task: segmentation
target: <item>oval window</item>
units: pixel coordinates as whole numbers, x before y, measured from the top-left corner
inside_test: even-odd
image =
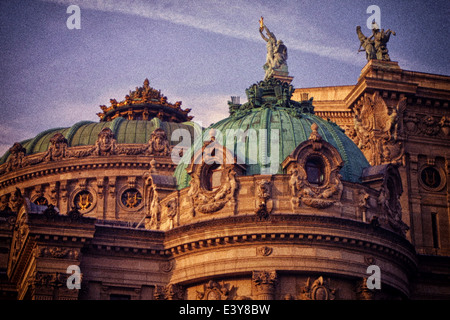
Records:
[[[325,179],[324,180],[325,176],[325,169],[323,161],[318,157],[312,157],[307,160],[305,167],[305,169],[307,176],[308,183],[319,186],[323,184]]]

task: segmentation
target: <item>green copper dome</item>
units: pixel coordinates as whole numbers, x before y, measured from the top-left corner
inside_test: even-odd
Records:
[[[193,127],[188,123],[182,123],[166,122],[154,117],[151,121],[141,120],[126,120],[120,116],[112,121],[104,122],[81,121],[68,128],[60,128],[50,129],[40,133],[36,137],[21,142],[21,144],[26,150],[26,155],[47,151],[50,143],[50,139],[57,133],[60,133],[67,139],[69,147],[76,146],[91,145],[95,145],[99,134],[102,129],[107,128],[111,129],[116,139],[118,144],[126,143],[133,144],[146,144],[150,139],[151,134],[155,129],[160,128],[164,130],[169,140],[173,131],[180,128],[186,129],[193,134]],[[0,159],[0,164],[5,163],[10,154],[8,150]]]
[[[258,146],[253,146],[247,136],[244,144],[245,152],[246,175],[262,174],[264,166],[260,155],[255,154],[255,149],[259,154],[263,149],[271,157],[271,140],[278,143],[278,160],[278,169],[275,173],[282,174],[281,163],[299,144],[307,140],[311,133],[311,125],[315,122],[318,126],[318,132],[322,138],[336,148],[345,162],[340,172],[344,181],[359,182],[363,169],[370,165],[361,151],[337,124],[327,121],[315,115],[311,99],[300,103],[290,100],[293,88],[289,85],[273,79],[269,79],[252,86],[247,91],[249,102],[242,105],[229,102],[230,108],[230,116],[210,126],[205,132],[203,139],[198,139],[190,150],[183,157],[174,174],[177,180],[179,190],[189,185],[190,177],[185,170],[194,152],[201,148],[204,141],[209,139],[209,133],[212,128],[222,133],[224,138],[219,141],[224,146],[234,146],[234,155],[243,154],[242,150],[239,154],[237,140],[227,144],[226,138],[229,137],[226,133],[228,129],[245,131],[252,129],[257,132],[266,128],[267,136],[260,136],[257,140]],[[279,132],[279,137],[272,137],[271,134]]]

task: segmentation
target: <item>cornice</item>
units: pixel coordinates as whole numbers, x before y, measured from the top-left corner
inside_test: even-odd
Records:
[[[156,159],[155,168],[158,170],[164,169],[169,170],[174,170],[176,166],[172,161],[170,157],[148,156],[141,155],[135,156],[114,155],[106,157],[100,156],[93,156],[82,159],[68,159],[48,162],[32,165],[17,169],[11,172],[7,173],[0,177],[0,189],[21,182],[27,181],[32,179],[45,177],[51,175],[90,170],[109,169],[133,169],[148,170],[151,166],[150,161]]]
[[[174,256],[183,255],[199,250],[215,248],[219,249],[227,246],[272,243],[293,244],[300,244],[335,247],[386,255],[391,259],[406,265],[414,271],[417,265],[414,247],[404,238],[388,230],[365,223],[351,220],[325,216],[289,214],[272,215],[268,221],[261,221],[255,216],[242,216],[204,221],[183,226],[165,232],[165,248]]]

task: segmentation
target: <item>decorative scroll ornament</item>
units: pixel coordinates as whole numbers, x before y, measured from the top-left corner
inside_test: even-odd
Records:
[[[260,246],[262,247],[258,247],[256,250],[257,255],[264,256],[268,256],[272,254],[274,248],[266,246]]]
[[[46,257],[60,259],[66,258],[70,259],[74,259],[77,260],[80,254],[79,249],[66,248],[60,247],[38,247],[36,253],[37,257]]]

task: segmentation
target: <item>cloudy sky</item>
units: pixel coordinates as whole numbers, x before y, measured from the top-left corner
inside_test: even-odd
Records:
[[[131,0],[0,0],[0,44],[1,48],[0,83],[0,156],[15,142],[33,137],[40,132],[54,127],[68,127],[81,120],[98,121],[99,104],[109,104],[110,97],[121,101],[127,92],[141,85],[147,76],[151,86],[162,91],[170,102],[183,101],[183,107],[193,108],[191,114],[205,126],[226,117],[230,96],[241,96],[241,103],[245,102],[245,89],[263,78],[266,47],[258,32],[258,21],[261,15],[269,29],[286,44],[289,53],[288,64],[294,87],[307,87],[355,84],[362,68],[366,63],[364,53],[357,53],[359,43],[354,29],[359,24],[366,35],[371,33],[365,26],[370,14],[365,12],[369,5],[376,4],[381,10],[381,27],[396,30],[397,36],[391,38],[388,46],[391,59],[398,62],[403,69],[449,75],[449,30],[450,2],[446,0],[439,1],[391,0],[292,1],[234,0],[211,1]],[[67,29],[66,22],[70,15],[66,11],[70,5],[79,5],[81,12],[81,29]]]

